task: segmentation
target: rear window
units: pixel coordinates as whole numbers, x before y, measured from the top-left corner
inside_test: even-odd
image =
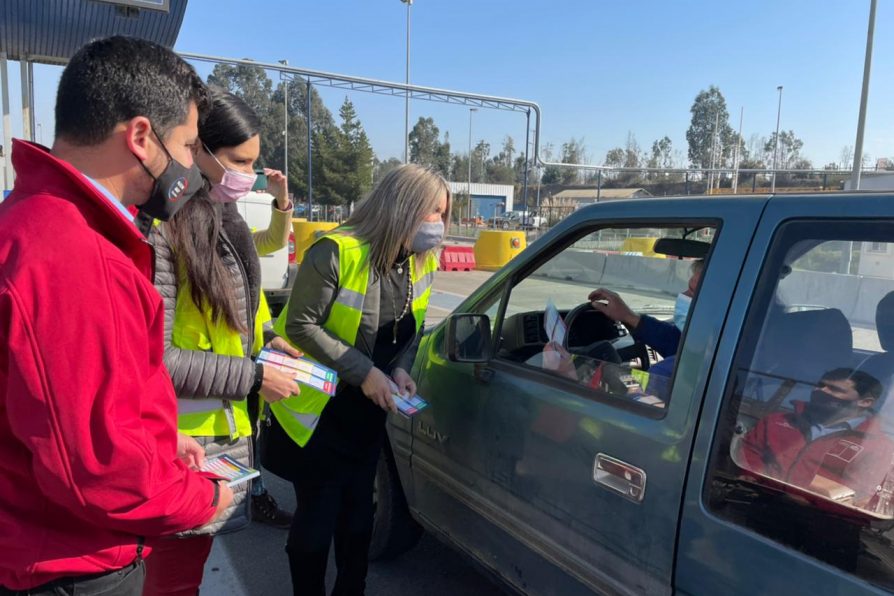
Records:
[[[743,333],[712,459],[712,480],[706,493],[713,509],[733,521],[888,589],[894,588],[894,419],[894,335],[894,226],[887,222],[792,222],[782,227],[769,254]]]

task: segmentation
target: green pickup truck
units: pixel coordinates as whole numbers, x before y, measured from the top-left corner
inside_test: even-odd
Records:
[[[431,404],[412,418],[389,417],[389,443],[379,467],[373,557],[392,557],[412,546],[423,527],[467,555],[510,590],[530,594],[860,594],[894,590],[894,398],[888,398],[894,374],[894,195],[848,194],[652,199],[598,204],[576,212],[526,250],[463,301],[446,320],[426,333],[413,371],[420,395]],[[614,291],[640,318],[632,330],[594,309],[587,297],[596,287]],[[696,261],[705,266],[687,313],[673,324]],[[655,256],[619,250],[626,238],[655,238]]]

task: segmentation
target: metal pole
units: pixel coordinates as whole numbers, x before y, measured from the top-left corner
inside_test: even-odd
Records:
[[[536,200],[537,212],[540,217],[543,218],[541,211],[541,205],[540,194],[542,183],[542,172],[541,167],[537,164],[538,181],[536,195]],[[545,219],[541,220],[545,222],[549,225],[548,221]],[[536,142],[536,134],[535,136],[535,144]],[[536,158],[536,152],[535,154],[535,160]]]
[[[732,190],[733,194],[737,194],[737,193],[739,162],[739,149],[742,140],[742,136],[741,138],[744,113],[744,105],[740,110],[740,118],[739,127],[734,155],[734,175],[732,183]]]
[[[779,130],[780,126],[781,106],[783,85],[778,85],[777,90],[779,95],[778,100],[777,118],[773,162],[773,169],[771,185],[771,193],[774,193],[776,189],[776,180],[778,161]]]
[[[29,107],[30,127],[32,137],[32,141],[36,141],[36,111],[34,107],[34,100],[35,96],[34,89],[33,61],[28,61],[27,66],[29,90],[29,99],[30,103]]]
[[[717,111],[715,115],[715,123],[714,132],[712,138],[711,169],[709,177],[709,182],[708,195],[713,194],[714,183],[716,174],[714,171],[717,160],[717,145],[718,139],[719,117],[719,111]]]
[[[14,181],[15,175],[14,171],[11,166],[12,136],[10,110],[9,87],[7,58],[5,53],[0,53],[0,102],[2,102],[3,154],[3,168],[4,172],[3,189],[11,189]]]
[[[313,187],[312,164],[312,103],[311,99],[312,95],[312,85],[309,78],[307,82],[306,103],[307,135],[307,174],[308,186],[307,190],[308,196],[308,221],[313,221]]]
[[[468,180],[467,184],[468,198],[467,196],[468,204],[469,219],[471,222],[472,216],[472,206],[471,183],[472,157],[472,114],[477,111],[477,108],[470,108],[469,113],[469,129],[468,146],[469,150],[468,159]]]
[[[604,171],[600,170],[597,173],[597,191],[596,200],[598,203],[601,197],[602,180],[602,176],[603,172]]]
[[[523,196],[524,205],[522,223],[523,228],[526,228],[528,220],[528,177],[529,169],[528,156],[530,137],[530,110],[528,110],[526,116],[526,131],[525,154],[525,158]]]
[[[853,190],[859,190],[861,181],[862,156],[864,132],[871,66],[872,53],[876,8],[877,0],[871,0],[868,26],[861,98],[857,132],[854,155],[854,161],[852,175],[852,184]]]
[[[288,100],[288,87],[289,81],[288,77],[283,77],[283,73],[280,71],[280,77],[283,81],[284,89],[284,129],[283,133],[284,139],[284,163],[283,172],[286,180],[287,200],[288,198],[289,173],[288,150],[288,131],[289,123]],[[279,61],[282,65],[288,65],[288,60],[284,59]]]
[[[409,86],[410,76],[410,39],[411,17],[411,7],[414,0],[400,0],[407,4],[406,35],[406,75],[405,77],[406,85]],[[409,105],[410,89],[405,90],[405,143],[404,162],[409,164]]]
[[[23,138],[33,142],[34,138],[32,126],[32,117],[31,119],[32,104],[30,95],[31,89],[29,78],[28,62],[26,58],[22,58],[20,62],[22,105],[22,114]]]

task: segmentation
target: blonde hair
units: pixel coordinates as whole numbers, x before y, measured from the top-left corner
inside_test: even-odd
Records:
[[[351,228],[350,232],[370,244],[370,267],[380,274],[385,274],[397,260],[402,249],[409,250],[414,236],[425,219],[436,211],[443,196],[447,195],[447,207],[441,216],[446,226],[450,220],[451,195],[446,181],[433,170],[414,164],[408,164],[390,171],[356,207],[343,226]],[[423,259],[417,259],[417,266],[421,266]]]

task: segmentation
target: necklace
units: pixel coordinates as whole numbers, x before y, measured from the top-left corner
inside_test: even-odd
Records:
[[[397,271],[398,275],[402,275],[403,273],[403,269],[404,265],[408,262],[409,258],[408,256],[404,261],[398,263],[397,266]]]
[[[397,345],[398,326],[401,320],[409,313],[413,296],[413,289],[411,276],[407,273],[407,296],[401,311],[398,315],[394,293],[391,297],[392,305],[392,310],[395,318],[393,328],[393,344]],[[402,274],[402,264],[399,264],[397,268],[398,275]]]

